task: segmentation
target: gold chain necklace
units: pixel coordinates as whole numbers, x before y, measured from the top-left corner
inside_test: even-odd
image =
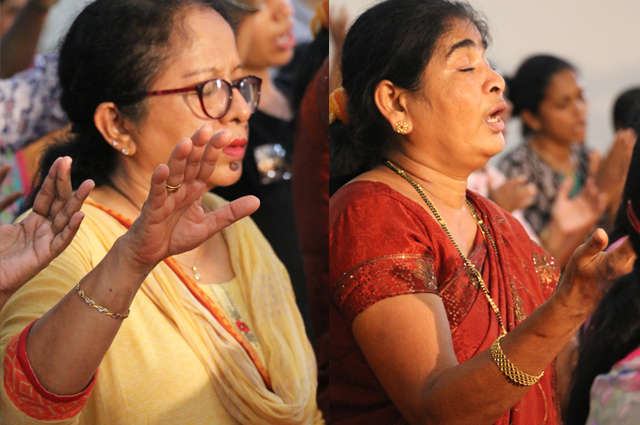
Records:
[[[196,282],[199,282],[201,278],[201,274],[199,273],[197,268],[196,265],[202,253],[202,244],[198,249],[198,251],[193,266],[190,267],[176,257],[172,257],[184,267],[191,269],[194,278]]]
[[[385,165],[408,182],[418,193],[434,215],[437,221],[452,243],[463,260],[466,267],[473,273],[493,310],[497,317],[503,332],[506,336],[507,332],[505,326],[498,308],[494,301],[493,301],[480,273],[477,269],[463,253],[452,236],[446,223],[441,216],[435,206],[428,197],[420,185],[414,181],[401,169],[388,160],[383,164]],[[488,238],[496,253],[498,255],[496,244],[484,223],[475,210],[468,199],[465,199],[466,205],[484,236]]]

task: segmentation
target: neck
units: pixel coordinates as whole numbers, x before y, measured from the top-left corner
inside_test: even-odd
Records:
[[[260,69],[245,69],[248,75],[255,75],[262,79],[260,98],[260,102],[258,109],[268,115],[287,121],[293,119],[293,112],[286,97],[275,85],[268,68]]]
[[[137,172],[121,162],[110,178],[110,182],[106,185],[95,189],[91,195],[94,200],[103,205],[118,212],[129,219],[134,220],[139,216],[145,201],[147,200],[150,187],[150,175],[143,175],[144,173]]]
[[[410,158],[403,154],[398,152],[390,156],[390,161],[399,168],[403,170],[410,178],[420,185],[434,204],[447,207],[456,210],[465,209],[466,197],[467,179],[459,177],[453,176],[418,160]]]
[[[532,150],[553,167],[565,165],[571,161],[571,144],[561,143],[543,134],[537,134],[531,138],[529,143]]]

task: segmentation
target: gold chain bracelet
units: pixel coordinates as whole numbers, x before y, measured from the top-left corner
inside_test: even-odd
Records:
[[[522,386],[531,386],[537,383],[544,374],[544,370],[540,375],[536,376],[530,375],[520,370],[514,365],[509,360],[501,349],[500,340],[506,335],[500,335],[491,346],[491,355],[493,360],[505,376],[514,384]]]
[[[76,293],[91,307],[95,309],[99,312],[104,314],[114,319],[123,320],[129,317],[130,310],[123,314],[110,312],[107,308],[97,305],[94,300],[93,300],[86,295],[83,290],[81,290],[79,286],[79,282],[75,287]]]

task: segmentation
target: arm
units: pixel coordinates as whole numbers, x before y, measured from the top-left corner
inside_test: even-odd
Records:
[[[19,13],[10,29],[2,38],[0,42],[0,49],[2,52],[0,59],[0,78],[10,78],[15,74],[28,68],[33,58],[37,44],[50,8],[56,4],[58,0],[29,0]]]
[[[531,388],[515,386],[508,382],[492,360],[489,349],[458,365],[442,300],[431,294],[393,296],[377,303],[356,317],[352,327],[354,335],[373,370],[387,393],[403,415],[412,424],[493,424]],[[588,242],[577,249],[568,266],[562,283],[551,299],[537,309],[501,341],[502,349],[511,362],[521,370],[532,375],[539,375],[564,347],[597,304],[603,292],[618,273],[604,274],[605,270],[626,270],[632,263],[633,255],[629,245],[612,255],[599,252],[606,246],[606,234],[599,230]],[[393,326],[389,326],[389,317],[393,317]]]
[[[229,132],[212,135],[211,127],[206,125],[195,133],[192,139],[185,138],[176,146],[167,165],[161,164],[152,175],[150,194],[141,214],[126,234],[119,238],[101,262],[80,281],[80,286],[86,295],[113,312],[122,313],[127,311],[143,281],[156,265],[165,258],[193,249],[225,227],[255,211],[258,205],[257,199],[252,197],[242,198],[206,215],[200,205],[201,196],[206,190],[206,182],[215,168],[215,163],[222,150],[229,142]],[[88,305],[72,290],[33,326],[27,340],[26,351],[35,375],[46,390],[59,395],[75,394],[83,390],[89,383],[119,330],[122,322],[99,313]],[[166,184],[173,186],[182,185],[177,191],[168,194]]]
[[[44,268],[67,248],[77,232],[84,216],[79,210],[95,184],[89,180],[83,183],[74,194],[71,188],[70,174],[71,166],[71,158],[58,158],[52,166],[35,200],[33,210],[21,223],[0,225],[0,310],[12,294]]]

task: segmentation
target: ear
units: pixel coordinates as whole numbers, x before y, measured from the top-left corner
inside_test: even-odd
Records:
[[[540,119],[529,111],[527,110],[523,110],[520,115],[524,123],[531,129],[536,132],[538,132],[541,130],[542,126]]]
[[[98,105],[94,114],[94,122],[97,129],[102,135],[107,143],[108,143],[115,149],[127,157],[133,155],[137,152],[137,147],[133,139],[127,130],[125,124],[125,120],[115,104],[111,102],[105,102]]]
[[[393,131],[397,133],[396,125],[402,122],[408,125],[403,129],[402,134],[407,134],[411,132],[413,127],[407,109],[407,91],[398,87],[388,80],[381,80],[377,86],[374,95],[374,100],[378,109],[389,123]]]

